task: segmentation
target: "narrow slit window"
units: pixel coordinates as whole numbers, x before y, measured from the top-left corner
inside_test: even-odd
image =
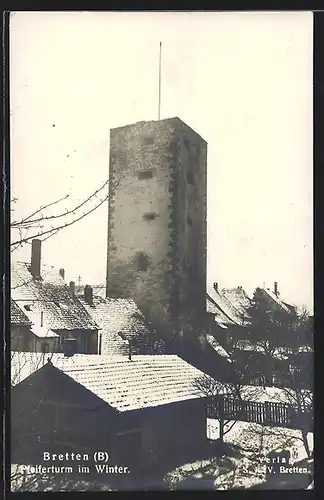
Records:
[[[147,221],[155,220],[157,216],[157,214],[152,212],[153,213],[147,213],[143,215],[143,219]]]
[[[137,267],[138,271],[147,271],[149,265],[149,261],[148,257],[144,252],[140,252],[137,256]]]
[[[186,175],[187,182],[192,185],[194,184],[194,178],[192,170],[189,170]]]
[[[138,175],[138,178],[141,180],[149,179],[153,177],[153,171],[151,170],[143,170],[145,171],[140,171]]]

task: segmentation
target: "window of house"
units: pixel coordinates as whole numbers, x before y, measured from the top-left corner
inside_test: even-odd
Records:
[[[29,305],[24,305],[24,307],[27,311],[31,311],[31,306]]]
[[[158,214],[151,212],[153,213],[147,213],[143,215],[143,219],[147,221],[154,220],[156,219],[157,215]]]
[[[144,143],[147,145],[155,143],[154,142],[154,138],[152,137],[145,137],[144,139]]]
[[[149,261],[148,257],[144,252],[140,252],[137,256],[137,269],[140,271],[145,271],[148,269]]]
[[[190,147],[190,141],[189,140],[185,138],[184,141],[184,145],[187,146],[185,147],[189,149]]]
[[[192,226],[192,220],[190,216],[188,216],[187,219],[187,224],[190,226]]]
[[[145,171],[140,171],[138,174],[138,178],[141,180],[148,179],[153,177],[153,170],[143,170]]]

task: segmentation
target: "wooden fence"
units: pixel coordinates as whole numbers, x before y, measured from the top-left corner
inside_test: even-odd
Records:
[[[237,399],[220,396],[214,396],[207,404],[207,418],[213,418],[222,420],[243,421],[270,426],[278,426],[290,428],[300,428],[305,427],[310,430],[313,425],[313,412],[312,408],[308,408],[303,411],[288,404],[282,403],[267,402],[263,403],[250,401],[242,401]]]

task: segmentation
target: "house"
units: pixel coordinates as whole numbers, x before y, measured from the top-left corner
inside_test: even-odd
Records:
[[[15,301],[11,298],[11,328],[10,326],[11,334],[11,350],[14,351],[50,352],[56,352],[60,350],[59,335],[54,332],[34,323],[29,319],[23,310],[19,307]]]
[[[223,288],[221,292],[222,296],[235,308],[235,312],[238,313],[241,319],[242,325],[249,324],[250,320],[250,317],[248,313],[248,310],[251,305],[251,300],[245,291],[242,286],[239,286],[235,288]]]
[[[82,353],[98,353],[98,327],[74,293],[73,286],[69,287],[64,280],[64,269],[57,270],[52,266],[41,264],[41,240],[32,240],[31,262],[11,262],[11,298],[31,323],[29,336],[15,346],[17,350],[53,352],[62,350],[65,340],[72,337],[76,339],[76,351]]]
[[[146,468],[180,453],[194,452],[206,444],[206,427],[205,398],[195,386],[195,380],[204,374],[175,355],[132,356],[131,360],[126,356],[113,356],[77,354],[70,357],[53,353],[47,362],[40,353],[22,353],[26,356],[23,368],[11,392],[12,450],[13,460],[18,464],[20,459],[32,461],[31,454],[35,453],[35,463],[39,463],[44,450],[50,451],[58,449],[60,453],[73,450],[77,442],[77,449],[85,451],[102,450],[109,454],[109,465],[116,465]],[[41,360],[39,369],[33,372],[32,364],[37,356]],[[21,369],[13,359],[12,378]]]
[[[269,306],[272,311],[283,311],[287,313],[297,313],[297,307],[281,300],[277,282],[274,282],[274,289],[266,288],[265,287],[261,288],[258,287],[257,290],[259,297],[265,300]]]
[[[245,338],[246,334],[246,328],[249,324],[249,317],[247,313],[247,309],[250,304],[250,299],[241,286],[234,289],[227,289],[219,290],[218,283],[212,285],[207,287],[206,298],[206,311],[209,318],[209,324],[210,328],[218,339],[225,346],[230,347],[232,343],[233,339]]]
[[[31,334],[31,330],[30,330],[32,323],[26,315],[18,306],[16,302],[11,298],[10,305],[10,320],[11,328],[10,326],[11,333],[11,350],[18,350],[18,347],[24,346],[24,343],[27,343]]]
[[[131,348],[133,354],[158,354],[164,352],[164,344],[161,340],[157,338],[155,331],[138,308],[133,299],[119,298],[104,298],[101,296],[93,295],[93,290],[88,293],[84,293],[77,296],[79,300],[87,312],[100,328],[100,353],[104,355],[109,355],[128,354],[131,340]]]

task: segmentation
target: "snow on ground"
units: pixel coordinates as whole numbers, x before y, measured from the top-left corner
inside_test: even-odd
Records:
[[[248,451],[257,451],[262,452],[261,458],[271,451],[275,451],[290,450],[293,461],[299,461],[308,458],[301,439],[301,431],[297,429],[291,429],[280,427],[275,427],[263,426],[259,424],[253,424],[246,422],[237,422],[232,428],[224,437],[224,442],[230,443],[239,446]],[[307,437],[310,450],[313,450],[313,433],[309,432]],[[231,423],[227,425],[230,427]]]
[[[296,398],[294,389],[283,389],[272,386],[271,387],[267,386],[266,387],[260,386],[246,385],[239,390],[243,401],[244,400],[259,402],[271,402],[292,403]],[[312,399],[312,391],[306,390],[302,390],[298,391],[302,395],[305,402],[308,401],[311,405]],[[227,395],[225,394],[231,395],[233,388],[224,386],[222,394]]]
[[[224,436],[224,443],[234,446],[237,451],[233,456],[226,456],[222,458],[222,463],[217,463],[216,458],[212,459],[185,464],[168,474],[166,479],[172,486],[189,477],[197,479],[212,476],[214,485],[213,489],[220,490],[226,490],[235,488],[249,488],[253,486],[262,486],[266,480],[266,465],[265,458],[270,451],[290,451],[291,465],[308,457],[301,440],[301,434],[299,430],[276,427],[270,427],[244,422],[237,422]],[[211,440],[214,431],[214,439],[219,438],[218,421],[209,419],[208,424],[208,436]],[[308,433],[308,442],[311,452],[313,449],[313,433]],[[234,422],[230,422],[226,427],[225,431],[231,427]]]
[[[264,460],[269,452],[274,451],[290,451],[291,463],[306,459],[307,455],[301,439],[301,430],[278,427],[261,426],[260,424],[253,424],[246,422],[237,422],[229,432],[224,437],[224,442],[230,443],[239,446],[244,450],[243,457],[236,460],[236,468],[233,472],[229,472],[228,477],[222,476],[219,481],[215,480],[215,485],[217,489],[227,489],[226,485],[234,479],[235,487],[250,487],[254,485],[265,481],[265,469],[266,465]],[[313,433],[308,433],[307,437],[310,450],[313,450]]]

